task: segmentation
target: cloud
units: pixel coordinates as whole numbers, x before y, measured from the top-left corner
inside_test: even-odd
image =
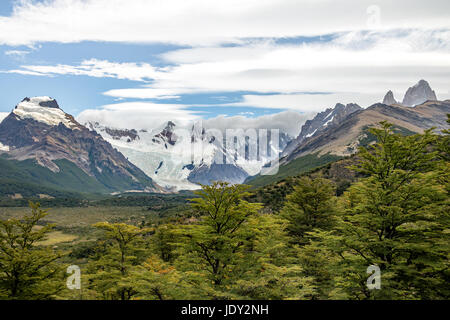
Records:
[[[187,110],[181,105],[161,104],[157,104],[149,102],[125,102],[101,106],[99,109],[88,109],[83,111],[76,117],[77,121],[83,124],[87,122],[98,122],[104,125],[116,128],[151,129],[159,127],[166,122],[170,120],[180,125],[184,125],[200,119],[199,115],[195,112]]]
[[[239,115],[246,116],[253,116],[254,114],[254,112],[240,112]]]
[[[326,43],[319,42],[281,45],[268,41],[255,41],[236,47],[207,47],[176,50],[163,55],[165,61],[174,65],[162,72],[158,72],[153,83],[136,88],[126,88],[110,90],[104,93],[113,97],[136,98],[155,98],[161,95],[179,95],[193,93],[218,92],[252,92],[266,94],[261,96],[253,95],[244,96],[244,101],[233,105],[258,106],[272,108],[288,108],[305,111],[320,110],[337,102],[355,102],[367,106],[381,100],[385,92],[390,89],[400,96],[410,86],[421,78],[428,79],[441,98],[448,96],[448,75],[450,71],[450,34],[448,30],[432,31],[411,30],[405,31],[345,33]]]
[[[143,82],[137,87],[108,90],[104,94],[115,98],[160,99],[177,98],[185,94],[239,92],[254,92],[244,96],[243,101],[226,106],[253,106],[271,108],[293,109],[303,111],[319,111],[338,102],[354,102],[364,106],[380,101],[387,90],[393,90],[397,97],[401,97],[408,87],[423,78],[429,81],[441,99],[448,98],[448,75],[450,71],[450,30],[425,31],[421,30],[392,30],[380,32],[358,32],[344,33],[327,42],[295,43],[281,44],[265,40],[253,40],[234,47],[203,47],[175,50],[160,56],[168,65],[164,67],[156,67],[144,62],[134,63],[123,63],[92,59],[84,61],[79,65],[61,65],[51,66],[25,65],[9,72],[46,76],[52,76],[65,74],[133,80]]]
[[[227,117],[222,115],[220,116],[202,121],[203,126],[208,129],[217,129],[223,132],[227,129],[246,129],[250,128],[255,129],[277,129],[288,134],[293,137],[295,137],[299,134],[301,127],[307,119],[311,119],[314,115],[310,113],[303,114],[293,111],[286,111],[275,114],[249,118],[243,115]]]
[[[5,55],[15,57],[21,59],[25,57],[26,55],[30,53],[30,51],[20,50],[9,50],[4,52]]]
[[[72,75],[87,76],[101,78],[105,78],[105,77],[137,81],[148,81],[148,80],[156,77],[158,71],[163,72],[164,68],[156,68],[147,63],[116,63],[103,60],[91,59],[83,61],[80,65],[75,66],[59,64],[55,66],[47,65],[27,65],[21,66],[21,69],[8,71],[8,72],[34,75],[39,76]]]
[[[221,115],[213,118],[202,120],[198,113],[185,109],[185,107],[180,105],[160,104],[145,102],[128,102],[102,106],[98,109],[89,109],[82,112],[76,117],[77,121],[83,124],[90,122],[98,122],[104,125],[115,128],[142,129],[150,129],[161,128],[169,121],[174,122],[178,128],[183,128],[190,129],[194,123],[200,124],[207,129],[217,129],[225,132],[226,129],[278,129],[292,136],[297,136],[304,122],[308,119],[312,118],[314,114],[310,113],[303,114],[293,111],[286,111],[275,114],[259,116],[260,117],[249,117],[242,115],[227,117],[229,116]]]
[[[8,17],[0,17],[0,44],[15,45],[29,45],[39,42],[59,42],[64,43],[86,41],[134,42],[144,43],[155,42],[197,45],[231,42],[236,42],[244,38],[270,38],[293,37],[301,35],[318,35],[338,32],[363,30],[369,28],[385,29],[400,28],[439,28],[448,27],[450,4],[447,0],[437,0],[430,2],[419,0],[377,0],[377,6],[373,8],[373,0],[249,0],[245,1],[237,0],[218,1],[204,0],[60,0],[37,1],[23,0],[16,2],[12,15]]]
[[[310,113],[318,112],[330,107],[334,107],[336,103],[342,103],[346,104],[351,103],[357,103],[365,107],[369,106],[376,102],[380,102],[382,100],[383,96],[376,94],[343,93],[331,93],[329,94],[283,94],[261,95],[244,95],[242,102],[223,104],[221,106],[236,107],[242,107],[249,106],[263,108],[288,109],[299,110],[303,112]]]

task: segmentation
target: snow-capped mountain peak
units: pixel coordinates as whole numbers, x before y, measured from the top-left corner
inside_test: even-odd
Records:
[[[79,124],[71,115],[67,114],[60,108],[55,100],[49,97],[36,97],[23,99],[0,124],[0,153],[8,152],[8,158],[19,161],[29,160],[49,170],[43,179],[58,173],[62,179],[67,178],[77,183],[66,187],[77,191],[85,192],[84,185],[89,189],[101,192],[117,192],[129,190],[137,190],[166,191],[154,183],[145,173],[130,162],[98,134]],[[62,183],[61,188],[66,186]]]
[[[32,119],[36,121],[41,122],[53,126],[58,125],[61,123],[67,127],[71,129],[77,128],[79,125],[71,116],[67,115],[64,111],[60,109],[58,104],[56,100],[46,96],[40,97],[25,98],[14,108],[13,113],[20,119]]]

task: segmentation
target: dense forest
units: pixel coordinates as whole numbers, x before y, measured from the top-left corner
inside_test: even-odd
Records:
[[[256,191],[245,185],[230,185],[221,181],[204,187],[188,200],[169,208],[173,213],[156,220],[133,222],[100,222],[93,225],[98,236],[96,241],[63,248],[42,244],[56,225],[42,222],[49,213],[37,203],[30,203],[29,213],[23,217],[0,220],[0,299],[96,299],[119,300],[144,299],[160,300],[175,299],[342,299],[449,299],[450,207],[450,130],[439,136],[430,129],[421,134],[403,135],[393,130],[392,125],[382,122],[378,128],[371,128],[370,132],[377,138],[377,143],[361,147],[357,155],[343,162],[349,174],[332,180],[329,166]],[[71,264],[81,267],[81,289],[70,290],[66,287],[67,269]],[[369,266],[380,268],[381,287],[373,289],[367,285]]]

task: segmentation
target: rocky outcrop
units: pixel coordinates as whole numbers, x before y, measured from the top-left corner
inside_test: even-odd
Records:
[[[246,178],[248,177],[248,173],[238,166],[231,164],[218,164],[214,163],[210,165],[202,165],[198,167],[193,168],[188,177],[188,180],[193,183],[199,184],[208,185],[215,181],[224,181],[228,182],[232,184],[238,184],[243,183]]]
[[[382,103],[386,105],[390,105],[397,104],[397,102],[394,97],[393,93],[390,89],[386,94],[384,98]]]
[[[319,113],[311,120],[306,121],[304,125],[302,126],[301,131],[298,137],[290,142],[283,151],[282,156],[288,155],[294,151],[298,146],[306,140],[316,135],[330,127],[336,126],[340,123],[347,117],[351,114],[358,111],[362,109],[359,105],[355,104],[348,104],[346,105],[339,103],[333,108],[329,108],[324,111]]]
[[[166,126],[159,134],[155,135],[152,141],[156,143],[163,144],[165,144],[166,149],[167,147],[167,143],[173,146],[176,143],[177,139],[176,135],[174,133],[174,129],[176,125],[171,121],[168,121],[167,125]]]
[[[138,132],[134,129],[119,129],[102,126],[97,122],[86,122],[88,123],[83,124],[91,130],[94,131],[106,132],[112,139],[116,140],[120,140],[125,139],[125,141],[129,143],[130,142],[141,139],[140,138]]]
[[[403,105],[412,107],[413,106],[421,104],[429,100],[436,101],[437,99],[435,92],[431,88],[428,82],[424,80],[420,80],[417,84],[407,90],[402,103]]]

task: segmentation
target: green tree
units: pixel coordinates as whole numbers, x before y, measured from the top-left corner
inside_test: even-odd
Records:
[[[359,156],[361,160],[356,169],[368,177],[350,187],[342,199],[343,212],[335,231],[321,232],[321,241],[342,259],[335,265],[336,282],[335,287],[343,289],[335,291],[336,296],[357,299],[383,298],[388,299],[432,299],[449,297],[445,275],[448,270],[449,239],[448,234],[449,226],[448,213],[442,207],[447,197],[442,186],[437,179],[437,152],[433,151],[437,137],[429,130],[422,134],[403,136],[392,131],[392,125],[382,122],[380,128],[374,128],[369,131],[377,137],[377,143],[369,148],[361,148]],[[379,265],[382,275],[382,290],[368,290],[366,283],[367,275],[366,270],[369,265]]]
[[[274,300],[289,299],[304,299],[309,297],[314,294],[314,289],[311,283],[312,278],[304,276],[303,271],[298,262],[299,247],[289,245],[289,237],[286,228],[289,222],[279,216],[268,214],[261,214],[250,217],[248,224],[249,235],[246,247],[243,252],[242,262],[235,271],[237,280],[231,285],[230,290],[236,294],[240,299]]]
[[[293,192],[287,196],[285,204],[281,212],[281,216],[285,218],[289,221],[288,230],[291,236],[293,236],[296,242],[303,245],[308,243],[309,239],[308,233],[317,228],[323,229],[327,229],[331,227],[333,220],[335,187],[331,181],[321,178],[312,179],[308,177],[302,177],[294,187]]]
[[[297,262],[301,267],[301,276],[306,279],[309,279],[309,286],[315,289],[307,291],[305,298],[314,299],[322,299],[327,297],[327,293],[332,286],[333,275],[328,268],[333,259],[333,255],[323,249],[321,245],[314,242],[313,231],[318,232],[321,230],[330,230],[335,223],[336,203],[335,195],[336,191],[334,184],[330,181],[320,177],[313,179],[309,177],[301,177],[293,188],[293,192],[286,197],[286,201],[280,214],[289,221],[287,229],[291,237],[290,243],[300,245],[296,255]]]
[[[51,223],[44,226],[37,225],[48,214],[47,211],[41,209],[39,204],[30,202],[31,214],[18,219],[0,220],[0,298],[7,299],[30,299],[34,300],[45,299],[54,299],[59,292],[63,289],[65,283],[64,278],[64,274],[62,266],[56,262],[62,255],[52,248],[43,246],[38,243],[46,239],[48,235],[54,227]]]
[[[195,299],[199,299],[203,297],[199,295],[198,284],[190,281],[191,277],[189,273],[181,272],[175,268],[175,266],[170,263],[164,261],[157,255],[151,255],[144,263],[133,269],[132,273],[135,280],[137,293],[135,297],[137,299],[156,300],[172,300]]]
[[[242,199],[248,195],[248,186],[240,185],[232,185],[222,182],[216,182],[209,186],[202,186],[202,190],[195,193],[200,197],[191,200],[194,211],[201,217],[199,223],[185,226],[180,230],[188,240],[183,248],[184,252],[184,267],[198,275],[199,272],[206,272],[207,279],[216,287],[222,286],[231,279],[241,258],[248,234],[247,222],[250,217],[257,214],[261,207],[259,203],[249,203]]]
[[[135,280],[130,274],[132,267],[138,264],[142,260],[144,248],[142,242],[142,236],[150,231],[150,229],[141,229],[135,226],[122,223],[113,223],[104,222],[93,225],[104,232],[104,237],[107,242],[107,248],[106,253],[97,260],[92,263],[89,267],[91,273],[90,286],[99,292],[104,299],[113,300],[130,300],[137,294]]]
[[[439,173],[439,177],[440,183],[444,185],[446,189],[447,195],[450,195],[450,129],[442,130],[443,135],[439,141],[438,146],[439,156],[441,160]],[[450,113],[447,116],[447,123],[450,123]],[[448,197],[448,198],[450,202],[450,197]]]
[[[172,262],[176,257],[176,244],[177,240],[176,232],[177,226],[171,223],[166,223],[168,224],[163,224],[158,227],[155,232],[151,239],[151,246],[154,251],[164,262]]]

